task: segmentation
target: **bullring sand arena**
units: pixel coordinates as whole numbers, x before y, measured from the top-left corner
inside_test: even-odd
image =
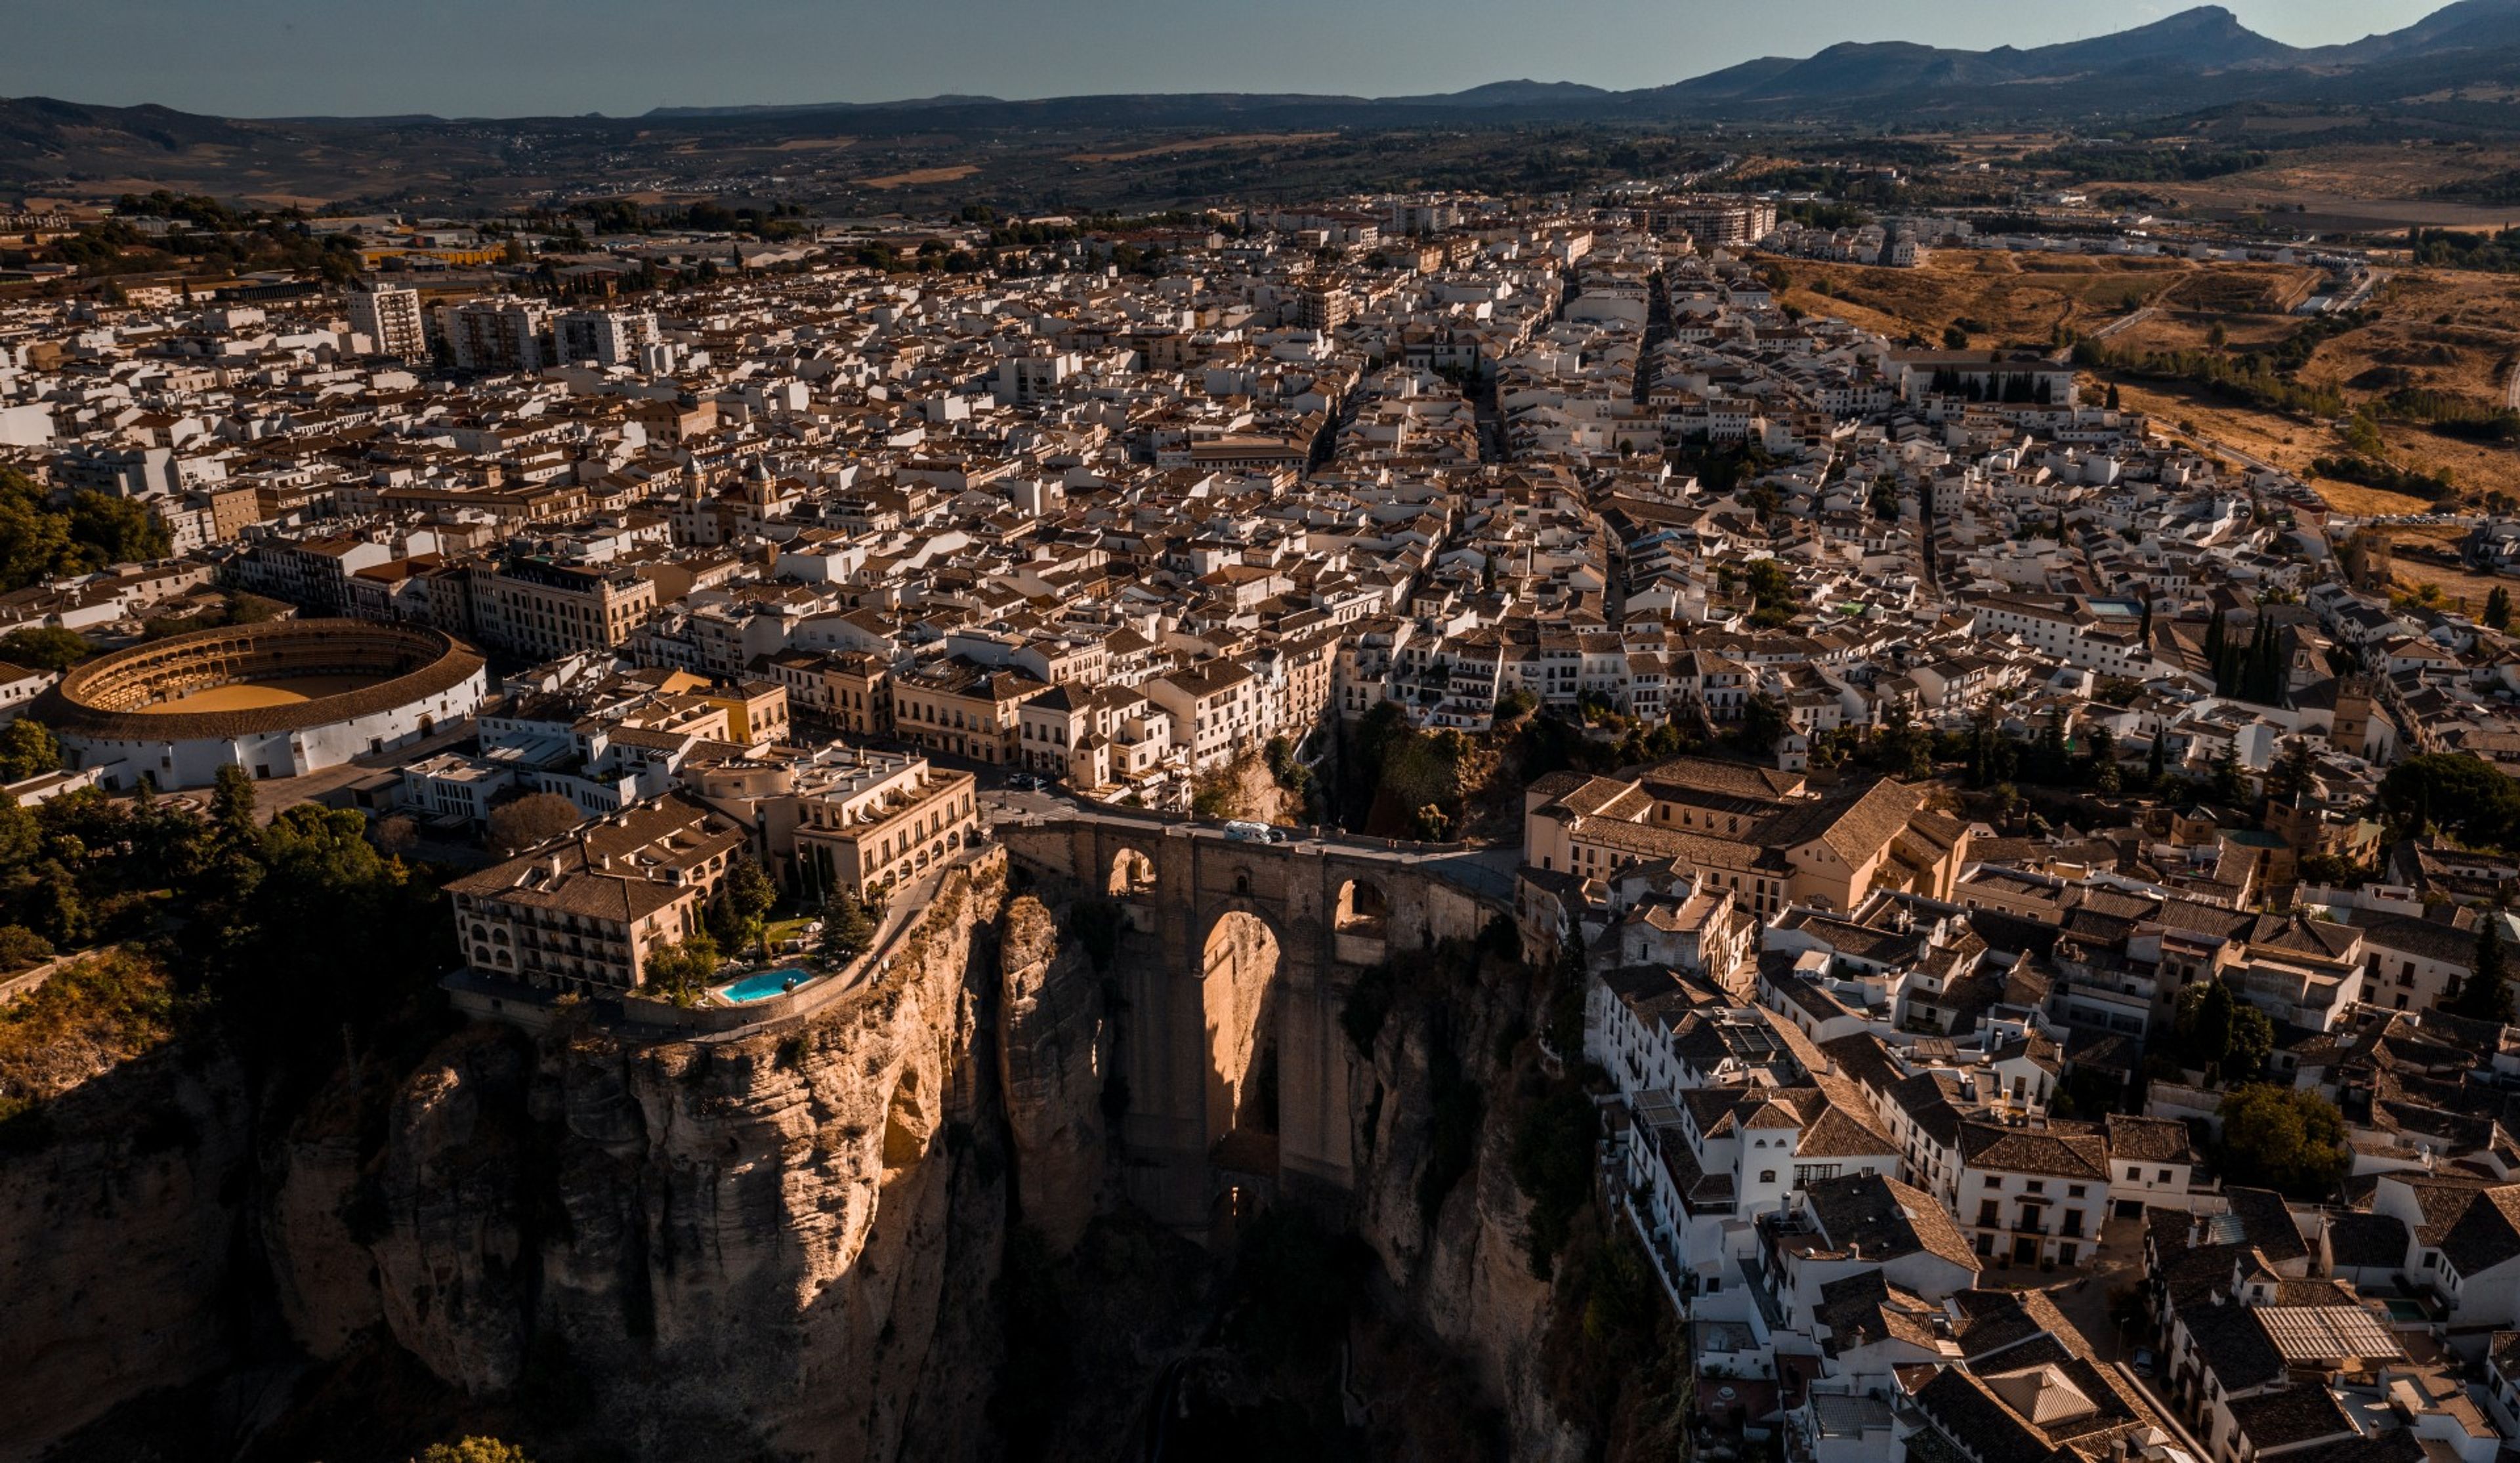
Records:
[[[271,682],[240,682],[189,691],[138,709],[141,714],[150,715],[200,712],[235,711],[296,704],[353,691],[375,684],[375,678],[351,675],[294,677]]]

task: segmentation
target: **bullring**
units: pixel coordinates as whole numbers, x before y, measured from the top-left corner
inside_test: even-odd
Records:
[[[434,629],[341,619],[281,621],[190,632],[110,654],[71,669],[27,714],[55,731],[73,769],[104,768],[109,785],[133,786],[143,775],[166,789],[208,785],[223,765],[240,766],[255,778],[294,776],[407,744],[473,712],[488,694],[485,661],[469,644]]]

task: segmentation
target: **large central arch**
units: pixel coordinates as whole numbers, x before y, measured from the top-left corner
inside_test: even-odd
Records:
[[[1201,944],[1199,989],[1206,1050],[1205,1122],[1207,1141],[1223,1167],[1273,1175],[1276,1170],[1278,1030],[1273,1019],[1282,943],[1264,916],[1239,908],[1219,911]]]

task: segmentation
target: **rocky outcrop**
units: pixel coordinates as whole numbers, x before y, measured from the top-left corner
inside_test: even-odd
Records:
[[[127,1397],[220,1367],[237,1337],[230,1278],[249,1165],[248,1099],[240,1068],[222,1048],[208,1043],[166,1049],[107,1071],[11,1123],[0,1157],[0,1290],[10,1320],[0,1327],[0,1457],[24,1457]]]
[[[1058,920],[1038,900],[1022,895],[1007,909],[1001,955],[999,1068],[1020,1214],[1040,1227],[1055,1252],[1071,1249],[1106,1200],[1104,1182],[1108,1153],[1102,1104],[1104,1076],[1110,1068],[1111,1043],[1102,986],[1079,944],[1064,938]]]
[[[402,1087],[380,1175],[385,1229],[374,1246],[382,1312],[394,1338],[439,1376],[474,1395],[557,1383],[590,1392],[608,1436],[641,1457],[751,1457],[765,1446],[805,1459],[970,1458],[991,1445],[984,1405],[994,1370],[985,1322],[1005,1210],[989,1125],[974,1122],[996,1075],[972,1059],[980,1001],[999,982],[992,945],[1004,868],[995,859],[952,876],[918,927],[866,987],[780,1030],[727,1039],[639,1043],[569,1021],[536,1039],[478,1025],[442,1043]]]
[[[342,1074],[265,1154],[261,1166],[266,1194],[259,1214],[261,1251],[267,1262],[283,1326],[310,1357],[322,1363],[347,1354],[357,1337],[383,1320],[374,1259],[363,1240],[382,1216],[360,1207],[375,1196],[362,1182],[364,1165],[359,1127],[363,1087],[382,1086],[385,1074]]]

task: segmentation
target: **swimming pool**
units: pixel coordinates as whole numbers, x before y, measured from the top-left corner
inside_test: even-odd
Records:
[[[738,1004],[766,999],[803,986],[816,977],[810,972],[794,966],[754,973],[718,989],[715,993],[721,999]]]

